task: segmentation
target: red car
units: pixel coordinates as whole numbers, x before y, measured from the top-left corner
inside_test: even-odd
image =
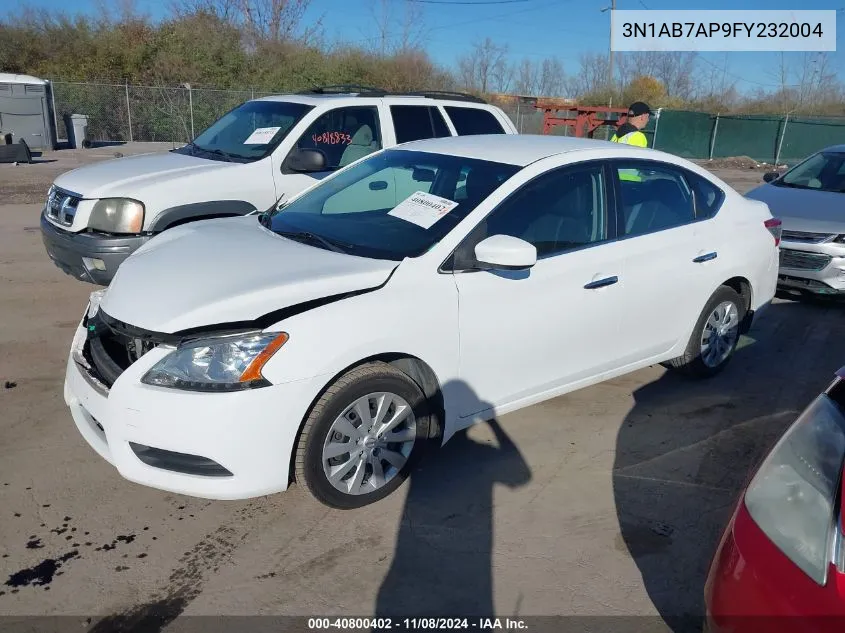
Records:
[[[706,628],[710,633],[781,632],[789,631],[842,633],[845,629],[845,531],[841,509],[843,486],[842,470],[845,459],[845,366],[825,392],[818,396],[784,434],[763,461],[742,495],[714,556],[705,586]]]

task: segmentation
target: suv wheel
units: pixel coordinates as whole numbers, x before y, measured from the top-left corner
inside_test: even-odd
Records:
[[[423,450],[431,421],[429,405],[420,387],[404,373],[386,363],[372,363],[350,370],[329,387],[313,407],[306,420],[296,448],[295,467],[296,480],[304,485],[314,497],[327,506],[343,509],[358,508],[382,499],[398,488],[407,477]]]
[[[697,377],[709,377],[721,372],[732,358],[740,337],[740,329],[746,309],[744,299],[732,288],[722,286],[713,294],[699,317],[684,354],[680,357],[666,363],[669,367]]]

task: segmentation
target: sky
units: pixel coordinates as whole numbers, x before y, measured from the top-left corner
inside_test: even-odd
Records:
[[[507,44],[511,60],[557,57],[570,75],[578,72],[580,55],[587,52],[608,53],[610,17],[600,10],[610,4],[610,0],[436,0],[428,0],[419,4],[426,33],[426,48],[435,61],[445,66],[453,66],[459,56],[467,51],[473,42],[489,37],[497,43]],[[845,81],[845,0],[809,0],[799,3],[794,0],[699,0],[686,6],[677,0],[617,0],[617,9],[769,9],[837,9],[837,52],[828,53],[830,67]],[[367,45],[375,42],[378,31],[372,11],[374,0],[313,0],[306,19],[310,21],[321,19],[327,38]],[[700,54],[700,69],[718,68],[744,93],[756,88],[771,89],[779,84],[778,71],[781,61],[780,53],[731,52]],[[29,5],[58,11],[96,13],[99,5],[97,0],[28,0]],[[136,9],[157,19],[167,16],[172,0],[135,0]],[[786,53],[784,59],[789,68],[798,69],[804,53]],[[12,11],[12,2],[8,0],[0,10],[0,18]],[[400,12],[405,0],[387,0],[397,5]]]

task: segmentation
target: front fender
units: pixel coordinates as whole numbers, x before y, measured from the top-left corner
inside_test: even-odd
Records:
[[[247,215],[258,210],[252,203],[242,200],[218,200],[193,203],[171,207],[159,213],[148,230],[155,232],[160,232],[170,227],[190,221],[223,217]]]

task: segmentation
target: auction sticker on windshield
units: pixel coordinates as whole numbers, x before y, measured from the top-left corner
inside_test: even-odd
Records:
[[[281,128],[279,127],[266,127],[255,129],[252,133],[242,144],[255,144],[257,145],[269,143],[275,135]]]
[[[424,192],[417,191],[392,209],[388,214],[412,223],[423,228],[428,229],[460,203]]]

